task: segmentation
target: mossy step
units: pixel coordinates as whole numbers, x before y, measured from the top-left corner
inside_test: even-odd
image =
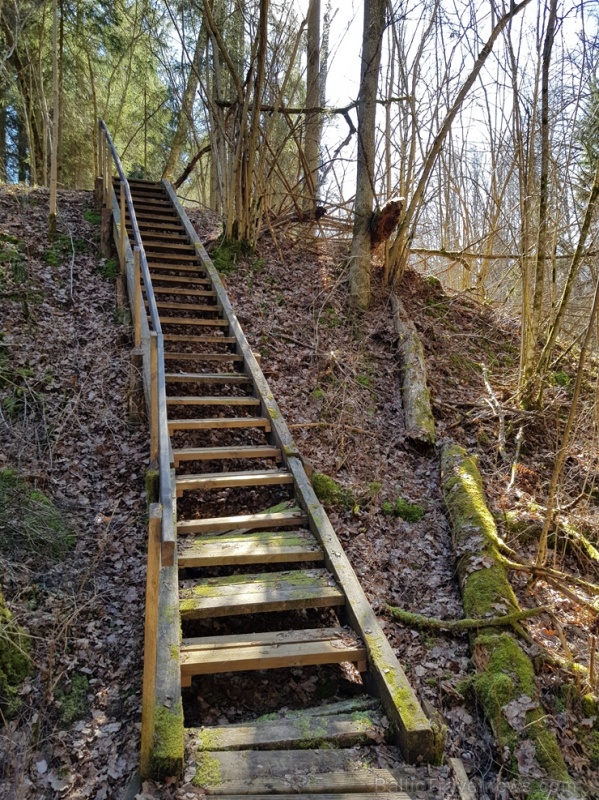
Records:
[[[199,752],[196,757],[194,785],[206,790],[207,794],[220,796],[275,795],[293,794],[296,798],[307,794],[334,793],[335,800],[340,800],[344,791],[354,800],[362,793],[370,797],[383,793],[388,800],[398,799],[407,800],[437,796],[423,790],[422,782],[412,768],[399,764],[387,769],[369,767],[368,759],[374,757],[367,748],[285,750],[267,751],[246,750],[237,752],[219,751]]]
[[[249,470],[238,472],[206,473],[195,475],[184,475],[176,478],[175,485],[177,497],[181,497],[184,491],[259,486],[292,484],[293,480],[292,474],[286,470]]]
[[[289,509],[289,510],[270,513],[263,513],[179,521],[177,525],[177,533],[179,534],[230,532],[240,529],[291,527],[297,527],[308,524],[308,517],[298,509]]]
[[[354,663],[360,672],[366,672],[366,651],[363,644],[351,630],[342,628],[319,628],[315,629],[281,631],[267,633],[203,637],[183,640],[180,653],[182,686],[190,686],[192,675],[198,675],[326,664]]]
[[[339,606],[345,604],[345,597],[328,571],[323,569],[308,570],[293,570],[249,575],[245,574],[203,579],[180,588],[180,611],[182,619],[193,619],[272,611]]]
[[[199,751],[262,750],[279,750],[319,748],[325,746],[342,748],[379,741],[385,736],[386,730],[383,717],[373,712],[359,712],[352,714],[319,716],[312,714],[299,714],[295,717],[195,729],[188,730],[188,737],[193,747]]]
[[[306,561],[322,561],[324,557],[322,549],[311,532],[304,530],[290,530],[286,531],[260,531],[205,534],[188,539],[179,540],[178,563],[179,567],[221,566],[239,564],[288,563]]]

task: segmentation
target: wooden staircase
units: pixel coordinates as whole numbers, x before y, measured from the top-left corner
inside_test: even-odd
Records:
[[[163,359],[144,354],[146,392],[153,440],[160,451],[160,503],[151,505],[142,741],[142,773],[158,778],[181,773],[184,763],[184,737],[197,765],[196,780],[209,793],[227,796],[301,793],[324,800],[329,796],[358,798],[384,789],[388,798],[408,798],[394,769],[380,774],[364,765],[352,748],[385,738],[398,744],[406,762],[437,762],[442,754],[442,737],[424,714],[308,480],[298,452],[265,379],[234,314],[221,281],[169,184],[130,180],[126,192],[121,178],[110,184],[115,240],[121,243],[121,259],[135,318],[137,339],[152,342],[152,323],[163,340]],[[332,703],[265,721],[183,731],[182,691],[207,674],[351,663],[363,677],[364,692],[350,703]],[[105,131],[104,181],[110,180],[107,162],[120,163]],[[136,246],[146,260],[148,273],[141,281]],[[157,430],[162,412],[168,440]],[[219,618],[218,634],[205,628]],[[232,624],[223,634],[222,623]]]

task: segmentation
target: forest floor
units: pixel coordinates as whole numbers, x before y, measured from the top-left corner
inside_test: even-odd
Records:
[[[116,311],[113,266],[97,257],[98,227],[89,192],[61,192],[58,243],[49,244],[46,233],[47,193],[9,188],[0,189],[0,298],[2,309],[0,348],[0,473],[14,467],[30,489],[40,489],[57,507],[70,547],[55,547],[53,540],[21,544],[13,521],[7,537],[0,531],[0,587],[16,619],[33,636],[32,670],[19,692],[20,706],[0,734],[0,797],[121,799],[138,761],[145,563],[145,471],[148,459],[148,436],[128,420],[127,396],[131,333],[126,315]],[[262,242],[254,257],[224,265],[223,277],[235,309],[302,453],[317,470],[337,478],[351,500],[327,510],[366,592],[419,697],[440,711],[448,727],[446,755],[461,758],[481,798],[520,798],[526,790],[508,781],[491,733],[465,686],[474,673],[466,636],[433,634],[405,627],[391,618],[385,604],[445,619],[462,617],[450,532],[441,495],[437,453],[418,450],[404,433],[397,349],[388,292],[377,285],[373,307],[366,315],[349,308],[343,249],[325,242],[288,239]],[[543,502],[555,452],[557,424],[570,400],[573,362],[565,355],[546,397],[545,415],[519,411],[513,395],[518,363],[518,329],[514,322],[466,294],[446,294],[438,283],[409,272],[400,292],[423,340],[439,439],[451,438],[478,454],[489,503],[501,522],[511,510],[528,524],[501,533],[523,553],[535,554],[531,533]],[[572,776],[594,797],[598,797],[599,743],[589,737],[595,721],[586,717],[570,673],[546,668],[538,677],[549,720],[558,737]],[[561,630],[545,616],[527,624],[535,650],[570,651],[570,661],[589,664],[589,634],[596,633],[596,615],[541,582],[530,598],[523,583],[514,582],[523,606],[550,604],[561,619]],[[565,471],[565,495],[578,500],[571,512],[573,523],[597,540],[599,508],[595,504],[596,443],[590,418],[579,430]],[[234,698],[244,692],[232,679],[226,702],[202,709],[206,723],[239,718]],[[594,578],[579,552],[558,553],[555,560],[576,575]],[[519,427],[526,426],[513,485],[508,489]],[[194,215],[199,234],[212,236],[211,220]],[[167,797],[168,791],[147,785],[143,796]],[[535,763],[523,764],[521,774],[535,778]],[[593,386],[585,387],[585,401],[591,408]],[[268,711],[268,693],[263,686],[264,711]],[[496,415],[498,401],[505,419]]]

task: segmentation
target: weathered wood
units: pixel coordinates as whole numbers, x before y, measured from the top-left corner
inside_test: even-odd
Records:
[[[159,409],[158,386],[158,368],[157,335],[153,330],[150,333],[150,412],[149,416],[150,420],[150,458],[151,462],[158,462],[159,438]]]
[[[162,511],[159,504],[153,503],[149,507],[148,549],[146,579],[144,652],[144,663],[142,697],[142,718],[140,760],[140,770],[143,777],[149,776],[152,744],[154,733],[154,721],[157,649],[159,572],[160,568],[160,542]]]
[[[103,184],[103,178],[101,173],[95,177],[94,184],[94,207],[100,212],[103,204],[104,189]]]
[[[180,430],[199,430],[225,428],[262,428],[266,431],[270,431],[270,420],[263,418],[253,418],[249,417],[233,418],[222,418],[185,419],[172,419],[168,421],[169,431]]]
[[[293,530],[280,532],[262,531],[234,534],[210,534],[198,536],[191,540],[182,540],[179,544],[179,567],[219,566],[243,564],[291,563],[305,561],[321,561],[324,556],[320,546],[310,532]]]
[[[208,287],[211,286],[210,280],[206,278],[192,278],[185,275],[181,276],[165,275],[155,275],[153,278],[153,285],[155,281],[162,283],[172,282],[173,283],[185,283],[185,286],[192,285],[203,285]]]
[[[280,640],[272,644],[256,644],[250,643],[208,648],[199,648],[194,645],[186,645],[181,648],[182,682],[188,676],[239,671],[297,667],[311,665],[336,664],[345,662],[361,664],[365,663],[366,652],[364,646],[353,636],[347,636],[346,640],[335,638],[331,639],[306,637],[306,641],[285,642]]]
[[[241,363],[244,357],[230,353],[210,353],[194,352],[190,353],[182,352],[165,352],[165,360],[170,361],[202,361],[228,363]]]
[[[176,490],[178,498],[185,491],[215,489],[235,487],[278,485],[293,483],[293,476],[286,470],[250,470],[238,472],[208,473],[196,475],[183,475],[176,478]]]
[[[101,211],[100,244],[101,256],[107,259],[111,257],[112,253],[112,210],[109,208],[103,207]]]
[[[128,393],[128,408],[131,418],[138,424],[145,420],[145,401],[143,381],[143,351],[139,346],[131,351],[130,356],[129,388]]]
[[[299,715],[297,717],[280,720],[268,721],[199,729],[191,732],[190,741],[201,751],[237,750],[250,749],[280,749],[285,750],[291,747],[316,746],[320,743],[326,741],[339,747],[346,747],[361,743],[367,743],[375,738],[380,739],[382,727],[381,720],[374,715],[355,719],[345,715],[332,716]]]
[[[261,514],[253,514],[180,521],[177,525],[178,534],[211,533],[241,529],[252,529],[266,527],[292,527],[301,526],[307,523],[308,518],[302,511],[289,511]]]
[[[260,399],[247,395],[249,396],[175,396],[167,397],[167,405],[182,405],[186,406],[190,405],[205,406],[253,406],[260,405]]]
[[[133,281],[133,290],[134,294],[133,311],[134,335],[135,348],[141,347],[141,319],[142,297],[141,293],[142,289],[141,281],[140,248],[136,246],[134,250]]]
[[[217,578],[202,579],[195,582],[193,587],[180,589],[180,610],[182,619],[193,619],[271,611],[291,610],[301,608],[319,608],[344,605],[345,597],[326,570],[291,570],[285,572],[262,573],[254,575],[236,575]]]
[[[167,382],[182,383],[186,382],[197,383],[228,383],[243,384],[251,382],[251,377],[243,373],[189,373],[183,372],[181,373],[166,373],[165,377]]]
[[[175,468],[183,461],[234,459],[247,459],[260,458],[281,460],[281,452],[279,448],[266,445],[259,446],[241,446],[188,448],[174,449],[173,454]]]
[[[454,773],[456,783],[459,795],[461,800],[477,800],[477,794],[473,785],[470,781],[467,774],[462,761],[458,758],[449,758],[448,761]]]
[[[186,288],[177,288],[154,286],[154,293],[155,295],[159,294],[191,296],[206,297],[214,297],[216,296],[214,292],[210,290],[197,290]]]
[[[161,319],[161,326],[168,325],[182,325],[226,328],[230,325],[227,320],[216,318],[205,318],[165,317]]]
[[[430,394],[427,383],[427,374],[423,348],[414,324],[406,312],[399,298],[395,294],[391,294],[391,299],[395,328],[398,333],[403,375],[402,390],[403,403],[406,431],[411,438],[427,445],[433,445],[435,441],[435,425],[430,400]]]
[[[235,343],[234,337],[230,337],[216,332],[217,333],[206,335],[176,334],[167,334],[163,335],[164,341],[173,341],[190,343],[210,343],[225,344],[227,345]]]
[[[185,264],[174,264],[166,263],[162,260],[152,260],[150,255],[148,255],[148,264],[151,271],[164,270],[193,273],[197,275],[203,275],[203,273],[200,266]]]
[[[280,791],[285,788],[284,781],[288,781],[288,791],[301,792],[302,788],[309,778],[333,773],[337,774],[342,773],[357,776],[368,769],[368,750],[363,748],[316,749],[219,751],[206,752],[205,757],[199,756],[197,766],[196,781],[212,794],[233,793],[226,790],[227,784],[239,783],[247,787],[234,792],[241,795],[254,794],[262,782],[273,781],[273,786],[281,786]],[[414,775],[402,782],[402,786],[414,781]],[[212,773],[206,768],[209,763],[215,767]],[[371,790],[379,787],[374,781],[371,785]],[[191,741],[188,750],[193,751]]]
[[[162,252],[153,245],[149,245],[146,249],[146,254],[149,261],[155,258],[160,260],[163,263],[173,262],[177,264],[184,263],[197,263],[199,268],[199,260],[197,255]]]
[[[198,312],[203,312],[218,313],[219,310],[217,306],[208,304],[194,303],[188,303],[171,301],[156,301],[156,307],[159,309],[186,310],[190,310]]]

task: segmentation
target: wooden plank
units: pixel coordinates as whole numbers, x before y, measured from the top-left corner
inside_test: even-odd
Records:
[[[269,645],[246,645],[242,647],[221,648],[217,651],[207,652],[181,649],[181,659],[182,679],[186,676],[253,670],[296,667],[312,665],[335,664],[346,662],[353,663],[364,663],[366,654],[364,647],[357,643],[340,647],[334,642],[321,641],[306,643],[292,643]]]
[[[151,271],[163,270],[178,271],[186,273],[194,273],[198,275],[205,275],[200,265],[194,266],[183,264],[172,264],[164,263],[164,261],[151,260],[151,255],[148,258],[148,264]]]
[[[157,639],[160,554],[160,542],[162,511],[160,504],[152,503],[149,508],[148,547],[146,581],[143,675],[142,706],[142,720],[140,756],[140,771],[146,777],[149,772],[152,743],[154,732],[154,714],[158,637]]]
[[[286,470],[250,470],[239,472],[208,473],[202,474],[177,476],[175,485],[178,498],[185,491],[215,489],[226,488],[255,486],[282,485],[293,483],[293,476]]]
[[[252,575],[236,575],[197,580],[191,587],[182,586],[179,591],[180,601],[179,606],[182,619],[195,619],[306,608],[320,608],[344,605],[345,597],[326,570],[288,570],[284,572],[263,573]]]
[[[156,304],[157,308],[167,310],[187,310],[199,312],[219,313],[219,307],[213,304],[190,303],[162,301],[157,301]],[[147,299],[145,301],[147,305]]]
[[[191,296],[206,297],[216,297],[216,293],[210,290],[192,289],[187,288],[154,286],[153,289],[155,295],[160,294]]]
[[[167,352],[163,355],[166,361],[207,361],[212,362],[239,363],[243,362],[243,357],[232,353],[205,353]]]
[[[153,251],[156,250],[168,250],[183,251],[187,251],[188,253],[195,254],[195,250],[193,246],[187,242],[182,243],[165,241],[150,242],[149,248]]]
[[[190,419],[173,419],[168,421],[168,426],[170,434],[175,430],[197,430],[227,428],[262,428],[266,431],[270,431],[270,420],[263,418],[241,417],[243,418],[212,418]]]
[[[384,769],[366,769],[359,772],[351,773],[342,772],[319,775],[296,775],[295,779],[288,777],[276,779],[266,777],[257,778],[247,785],[242,780],[220,783],[213,785],[208,783],[202,784],[210,796],[217,796],[224,800],[237,800],[250,796],[255,800],[275,796],[280,800],[304,798],[304,800],[371,800],[381,795],[388,800],[420,800],[424,797],[434,798],[436,795],[429,793],[425,795],[420,791],[416,794],[407,793],[401,790],[402,773]]]
[[[184,383],[184,382],[203,383],[222,383],[243,384],[251,382],[251,378],[247,375],[243,373],[166,373],[165,377],[167,382]]]
[[[272,458],[281,461],[281,452],[279,448],[271,446],[265,445],[263,446],[238,446],[216,447],[198,447],[175,449],[173,451],[174,464],[176,468],[181,461],[233,459]]]
[[[231,634],[186,638],[181,641],[181,650],[187,654],[196,653],[214,653],[222,650],[243,649],[249,646],[271,647],[279,645],[331,642],[338,642],[341,650],[344,646],[363,646],[351,629],[339,627],[296,629],[245,634]],[[349,709],[356,712],[356,701],[351,700],[348,707],[347,701],[336,702],[302,711],[301,714],[311,712],[317,716],[324,716],[344,713]],[[366,697],[360,709],[380,709],[380,704],[373,698]],[[298,716],[298,712],[282,712],[280,718]]]
[[[144,232],[151,231],[155,231],[158,227],[160,230],[173,231],[183,231],[182,235],[185,235],[183,226],[178,222],[175,223],[171,222],[158,223],[152,215],[145,215],[137,216],[138,226],[143,238]],[[131,225],[127,222],[126,223],[128,231],[132,231]]]
[[[462,761],[458,758],[449,758],[448,760],[453,771],[459,794],[461,800],[476,800],[477,796],[476,790],[469,779]]]
[[[178,334],[164,334],[163,337],[164,341],[174,341],[194,343],[207,343],[230,344],[235,343],[235,338],[223,335],[223,334],[202,335]],[[156,293],[156,288],[154,290]]]
[[[193,540],[184,540],[180,542],[178,559],[179,567],[221,566],[239,564],[289,563],[305,561],[319,561],[324,557],[322,550],[310,532],[293,530],[280,532],[260,531],[238,534],[217,534],[196,536]]]
[[[361,743],[368,743],[374,737],[380,737],[381,727],[376,719],[364,718],[354,720],[345,715],[320,717],[316,716],[302,716],[269,722],[259,722],[198,729],[189,733],[188,739],[199,751],[209,751],[260,749],[286,750],[294,746],[301,748],[302,744],[326,741],[339,747],[346,747]],[[339,796],[332,796],[333,800],[339,800]]]
[[[229,327],[229,322],[225,319],[204,318],[166,317],[161,319],[161,326],[168,325],[187,325],[211,327]]]
[[[177,525],[177,533],[182,534],[205,533],[213,533],[221,531],[228,531],[238,529],[252,529],[268,527],[293,527],[305,525],[308,517],[302,512],[294,510],[267,514],[253,514],[180,521]]]
[[[210,406],[255,406],[260,405],[260,400],[252,396],[179,396],[177,397],[167,397],[167,405],[187,405]]]
[[[202,766],[207,763],[215,764],[215,770],[219,778],[218,785],[199,780],[203,787],[209,790],[209,794],[229,794],[250,795],[262,791],[266,794],[272,790],[279,794],[285,790],[299,793],[310,790],[310,780],[329,775],[345,775],[356,780],[356,791],[385,792],[396,791],[400,788],[410,792],[409,786],[415,785],[419,797],[423,797],[423,781],[413,774],[396,767],[386,770],[374,770],[368,764],[369,751],[363,748],[319,749],[321,750],[304,749],[265,751],[244,750],[207,752],[205,759],[199,757],[197,779],[202,777]],[[374,778],[367,787],[362,790],[362,781]],[[265,791],[260,787],[268,783]]]
[[[185,282],[185,285],[198,285],[211,286],[211,280],[204,278],[192,278],[185,275],[181,276],[165,275],[155,275],[153,278],[153,285],[155,280],[164,283],[168,282],[177,283]]]
[[[149,261],[155,257],[159,258],[163,262],[195,262],[199,264],[198,256],[193,254],[188,255],[175,253],[161,252],[155,249],[153,245],[152,245],[145,249]]]

